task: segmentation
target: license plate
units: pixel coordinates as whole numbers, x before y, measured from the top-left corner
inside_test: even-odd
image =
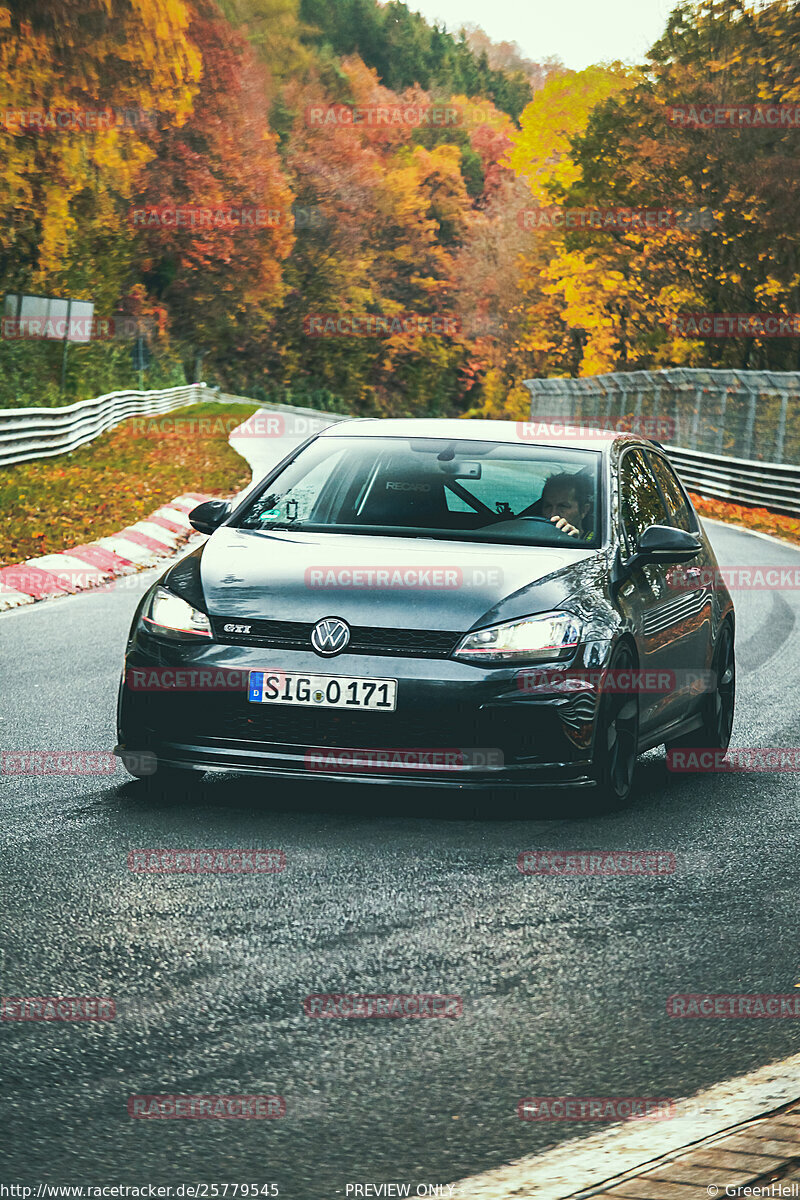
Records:
[[[248,698],[250,702],[392,712],[396,709],[397,680],[308,674],[277,671],[251,671],[249,677]]]

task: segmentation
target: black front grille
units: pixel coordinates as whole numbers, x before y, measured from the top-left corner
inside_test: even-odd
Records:
[[[415,709],[404,712],[358,712],[250,703],[242,693],[172,695],[162,693],[134,696],[141,722],[155,734],[171,741],[201,742],[211,740],[245,743],[249,746],[276,745],[310,748],[317,746],[350,748],[445,748],[475,745],[477,711],[471,708],[455,709],[446,713]]]
[[[474,721],[465,720],[463,716],[442,720],[429,713],[412,712],[407,714],[366,712],[360,713],[332,710],[294,708],[290,706],[251,704],[244,708],[231,706],[221,719],[219,736],[226,739],[273,743],[303,747],[386,748],[442,748],[474,744]]]
[[[557,711],[544,711],[535,723],[526,705],[481,709],[465,704],[437,708],[411,708],[390,713],[359,712],[250,703],[242,693],[207,694],[129,693],[130,718],[156,741],[239,746],[254,750],[275,747],[294,748],[294,752],[316,748],[369,749],[429,749],[485,748],[501,750],[507,764],[521,759],[547,759],[563,740]]]
[[[351,630],[351,639],[345,652],[370,655],[406,657],[448,658],[463,635],[455,631],[419,630],[353,626]],[[315,623],[271,620],[237,620],[216,617],[211,619],[215,640],[230,644],[294,650],[312,650],[311,635]],[[250,626],[249,634],[225,632],[224,625],[242,623]]]

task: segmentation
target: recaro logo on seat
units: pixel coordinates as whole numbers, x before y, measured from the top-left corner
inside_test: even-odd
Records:
[[[415,484],[407,482],[390,482],[386,482],[386,490],[412,491],[417,492],[427,492],[431,490],[431,485],[422,483],[420,484]]]

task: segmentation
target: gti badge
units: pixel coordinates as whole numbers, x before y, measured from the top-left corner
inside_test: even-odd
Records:
[[[238,624],[228,623],[223,626],[224,632],[231,633],[249,633],[251,630],[251,625],[247,624]]]
[[[334,617],[330,617],[320,620],[315,626],[311,635],[312,647],[322,656],[330,657],[341,653],[349,643],[351,634],[348,625],[341,619]]]

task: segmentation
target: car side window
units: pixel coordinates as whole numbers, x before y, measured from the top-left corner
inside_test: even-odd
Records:
[[[669,524],[677,528],[690,532],[694,532],[694,523],[673,471],[669,464],[659,455],[648,452],[647,457],[665,500],[669,514]]]
[[[620,518],[626,541],[631,552],[638,546],[639,538],[646,528],[655,524],[661,525],[670,524],[669,515],[661,498],[653,476],[642,454],[637,448],[624,454],[620,470]]]

